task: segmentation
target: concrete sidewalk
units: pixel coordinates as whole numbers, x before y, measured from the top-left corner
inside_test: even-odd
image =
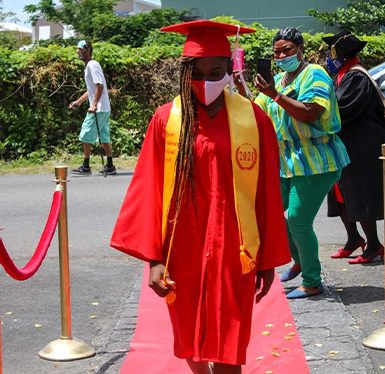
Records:
[[[373,367],[367,350],[362,344],[363,334],[357,322],[347,311],[342,303],[328,269],[323,265],[322,270],[323,283],[325,287],[324,294],[304,299],[289,300],[290,305],[305,353],[311,374],[352,374],[372,374],[376,372]],[[302,280],[298,278],[285,283],[285,290],[290,291],[298,286]]]

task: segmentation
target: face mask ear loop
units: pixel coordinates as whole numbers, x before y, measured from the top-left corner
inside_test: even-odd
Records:
[[[301,50],[300,46],[299,46],[297,54],[300,53],[300,61],[301,63],[303,59],[303,55],[304,55],[302,50]]]
[[[233,61],[236,59],[239,63],[240,58],[239,51],[239,47],[240,25],[236,25],[238,28],[233,48],[232,57]],[[247,95],[252,98],[254,98],[253,94],[248,87],[244,77],[243,72],[241,69],[239,72],[239,77]],[[230,81],[230,96],[232,96],[234,87],[233,76],[232,74]]]

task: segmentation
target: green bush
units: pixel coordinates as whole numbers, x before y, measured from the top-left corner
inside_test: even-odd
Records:
[[[86,112],[87,104],[83,104],[76,112],[68,108],[69,104],[85,92],[84,73],[84,65],[77,57],[76,46],[66,47],[50,45],[46,47],[36,47],[28,51],[13,51],[6,49],[0,49],[0,153],[1,159],[15,159],[21,156],[27,156],[43,150],[49,155],[56,153],[60,150],[74,152],[82,149],[78,139],[78,133]],[[94,58],[101,63],[107,79],[112,110],[111,134],[115,155],[126,154],[136,154],[140,148],[147,125],[155,108],[171,99],[176,93],[178,69],[178,61],[173,57],[180,55],[181,47],[166,47],[149,46],[135,49],[104,43],[94,43]]]
[[[66,47],[52,44],[45,47],[36,46],[28,51],[12,50],[0,47],[0,159],[7,160],[22,157],[31,159],[46,158],[56,154],[81,152],[82,148],[78,138],[79,130],[85,116],[87,107],[86,103],[76,111],[68,109],[69,104],[85,93],[84,72],[84,64],[77,58],[76,45]],[[106,77],[111,103],[111,138],[115,156],[138,154],[149,121],[156,108],[171,100],[179,91],[179,63],[184,37],[177,34],[161,33],[154,31],[149,34],[143,46],[139,48],[125,47],[103,42],[94,44],[94,57],[102,66]],[[251,87],[253,78],[256,73],[257,57],[272,57],[272,40],[277,30],[269,30],[256,23],[250,26],[257,29],[256,33],[241,36],[240,42],[245,51],[246,78]],[[361,37],[369,42],[360,55],[362,63],[369,69],[385,60],[385,36]],[[327,46],[322,43],[322,34],[313,35],[304,33],[305,45],[305,58],[310,62],[325,65]],[[220,22],[238,23],[230,17],[219,17]],[[277,71],[273,63],[273,71]]]

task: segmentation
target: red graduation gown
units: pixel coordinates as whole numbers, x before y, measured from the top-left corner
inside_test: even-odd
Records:
[[[173,353],[180,358],[192,357],[196,360],[219,362],[235,365],[245,364],[246,350],[249,341],[255,289],[255,270],[243,276],[241,271],[238,228],[234,202],[230,136],[226,106],[211,120],[204,109],[197,104],[198,123],[194,153],[194,174],[197,210],[189,199],[182,207],[175,233],[169,268],[170,278],[176,282],[177,299],[169,308],[175,340]],[[171,230],[170,225],[164,248],[161,243],[161,227],[165,145],[165,129],[172,104],[168,103],[157,110],[150,123],[133,178],[123,203],[111,240],[111,246],[130,255],[145,261],[154,260],[165,261]],[[279,164],[278,150],[275,132],[270,120],[260,108],[252,103],[258,125],[260,140],[260,169],[255,208],[261,242],[257,264],[258,270],[270,269],[288,263],[291,259],[288,244],[280,191]]]

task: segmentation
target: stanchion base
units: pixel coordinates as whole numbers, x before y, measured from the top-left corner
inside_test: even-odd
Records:
[[[96,352],[90,345],[83,341],[75,338],[69,339],[65,339],[61,338],[51,342],[43,349],[39,352],[39,356],[44,359],[52,361],[71,361],[75,360],[82,359],[94,356]]]
[[[367,347],[369,348],[381,350],[385,350],[385,327],[374,331],[373,333],[363,340],[362,344]]]

